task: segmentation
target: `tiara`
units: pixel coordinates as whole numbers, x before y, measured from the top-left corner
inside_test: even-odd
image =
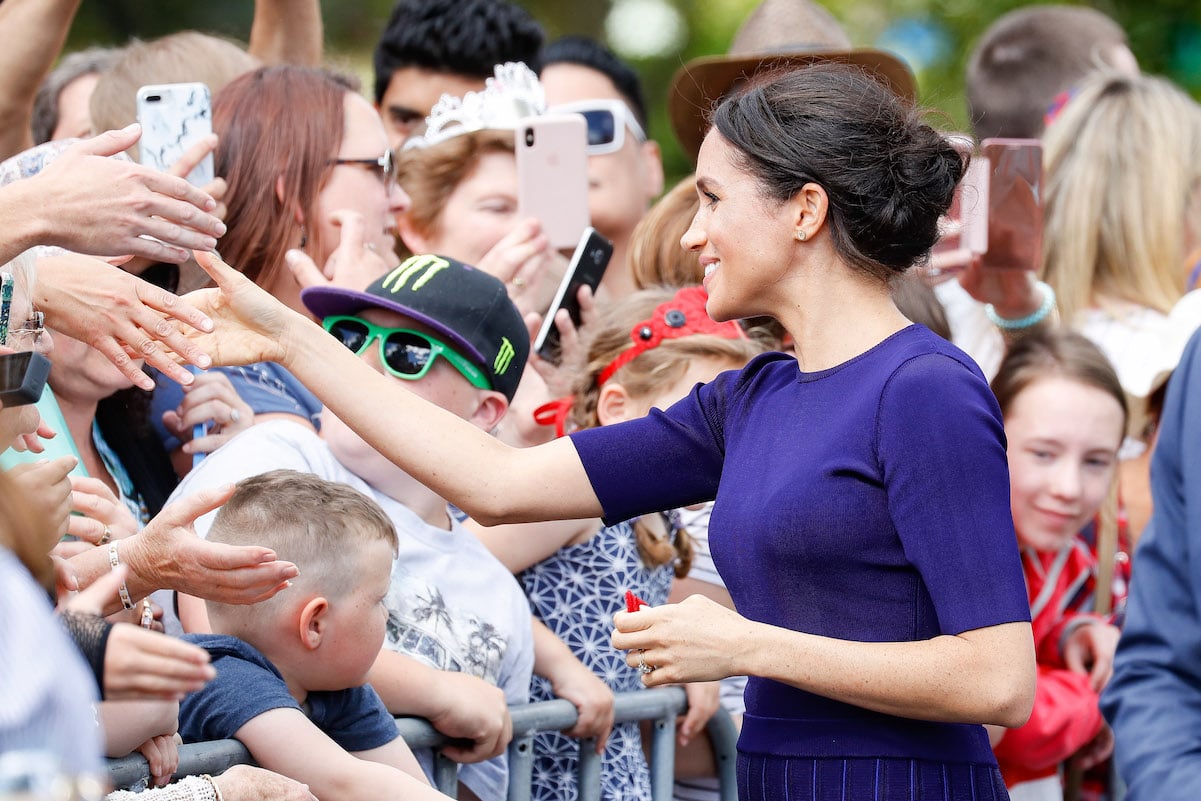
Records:
[[[466,133],[483,130],[515,130],[520,118],[545,114],[546,106],[543,88],[534,72],[521,61],[495,65],[493,77],[486,79],[484,90],[468,92],[462,98],[444,93],[434,106],[426,120],[426,129],[423,134],[409,139],[405,144],[405,149],[428,147]]]

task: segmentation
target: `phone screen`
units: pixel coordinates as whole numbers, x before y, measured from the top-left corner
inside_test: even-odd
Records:
[[[984,266],[996,269],[1036,270],[1040,267],[1043,230],[1042,185],[1042,146],[1038,140],[1012,139],[985,139],[980,150],[990,163],[987,250],[984,256]]]
[[[578,297],[579,289],[586,285],[595,290],[602,278],[613,251],[613,245],[593,228],[587,227],[582,235],[554,298],[543,320],[543,324],[534,342],[534,349],[542,358],[557,364],[559,360],[559,334],[553,319],[560,308],[567,309],[574,325],[578,327],[581,323]]]

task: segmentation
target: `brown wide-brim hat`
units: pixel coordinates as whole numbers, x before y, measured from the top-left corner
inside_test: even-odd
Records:
[[[845,63],[859,66],[888,86],[899,96],[911,102],[916,99],[917,87],[913,73],[899,57],[886,51],[868,48],[823,49],[782,48],[777,51],[752,54],[707,56],[691,60],[676,72],[669,87],[668,108],[672,128],[684,151],[695,161],[708,126],[710,112],[726,94],[757,74],[774,69],[806,66],[816,63]]]

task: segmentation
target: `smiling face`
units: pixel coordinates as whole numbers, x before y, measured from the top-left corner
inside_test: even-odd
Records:
[[[696,189],[701,205],[681,240],[682,247],[697,254],[705,272],[704,285],[709,294],[707,309],[713,320],[721,321],[760,315],[779,316],[775,310],[785,298],[775,291],[791,265],[793,228],[790,205],[772,200],[763,192],[756,179],[735,163],[736,149],[718,133],[711,131],[704,140],[698,160]]]
[[[1020,545],[1051,552],[1065,545],[1095,516],[1106,496],[1115,471],[1124,425],[1123,411],[1115,398],[1105,391],[1069,378],[1051,375],[1035,380],[1012,399],[1004,419],[1011,481],[1011,507]]]

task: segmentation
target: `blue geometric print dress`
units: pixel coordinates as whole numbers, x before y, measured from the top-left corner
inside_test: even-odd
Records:
[[[625,664],[625,652],[615,650],[610,643],[613,614],[625,609],[624,593],[628,588],[652,606],[666,603],[673,575],[670,564],[649,570],[642,564],[631,522],[624,522],[603,528],[585,543],[564,548],[518,575],[535,615],[569,646],[573,653],[616,693],[643,689],[639,673]],[[601,801],[650,801],[649,769],[642,750],[638,722],[615,724],[601,763]],[[577,797],[578,742],[554,731],[535,735],[531,796],[534,801],[574,801]],[[554,699],[549,682],[535,675],[531,687],[531,702]]]

